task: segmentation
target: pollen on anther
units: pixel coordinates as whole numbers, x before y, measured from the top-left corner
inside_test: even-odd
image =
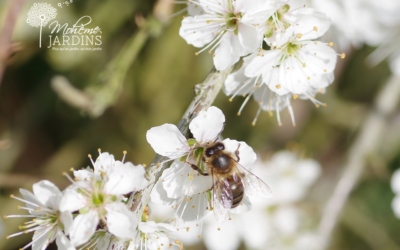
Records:
[[[318,104],[315,105],[317,109],[318,108],[321,106]]]
[[[213,57],[215,57],[215,54],[213,54]]]
[[[231,98],[229,98],[229,102],[232,102],[234,100]]]
[[[310,77],[307,77],[307,80],[310,80]]]
[[[279,84],[275,86],[277,87],[275,88],[280,89],[281,87],[281,85]]]
[[[212,51],[210,50],[208,52],[210,55]]]
[[[256,124],[253,120],[252,125],[253,126],[257,125]]]
[[[296,94],[294,94],[293,97],[293,99],[297,99],[299,96]]]
[[[196,57],[198,54],[198,52],[195,52]]]
[[[218,228],[218,231],[220,231],[220,228]]]
[[[188,227],[187,227],[186,230],[188,233],[190,228]]]
[[[318,92],[318,93],[322,93],[323,91],[323,89],[319,89]]]
[[[175,244],[179,244],[180,242],[181,241],[177,240],[176,239]]]
[[[328,105],[325,103],[324,102],[323,107],[326,107]]]
[[[201,235],[198,235],[198,238],[201,238]]]
[[[237,116],[240,116],[242,114],[239,112],[238,111]]]
[[[124,155],[128,153],[127,152],[125,149],[123,152]]]
[[[155,165],[159,166],[162,164],[158,163]]]
[[[142,164],[144,165],[142,166],[146,168],[148,166],[146,164]]]
[[[101,152],[101,148],[98,148],[98,152]]]
[[[10,198],[14,198],[14,195],[12,194],[11,193]]]
[[[331,47],[334,45],[333,42],[329,42],[328,45]]]
[[[316,27],[313,28],[314,31],[318,31],[318,28]]]
[[[295,36],[300,39],[302,36],[302,35],[303,34],[299,33]]]
[[[343,53],[340,55],[341,59],[343,59],[347,56],[345,55],[347,54]]]

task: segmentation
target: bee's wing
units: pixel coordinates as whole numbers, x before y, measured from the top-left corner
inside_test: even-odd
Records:
[[[227,219],[228,219],[229,214],[229,210],[232,206],[233,196],[229,188],[229,183],[225,180],[213,172],[212,171],[213,183],[213,202],[214,216],[216,220],[220,223],[221,223]]]
[[[271,198],[272,196],[272,191],[269,186],[256,176],[244,167],[235,161],[236,162],[235,166],[236,166],[241,176],[242,182],[244,186],[246,195],[252,196],[260,198]]]

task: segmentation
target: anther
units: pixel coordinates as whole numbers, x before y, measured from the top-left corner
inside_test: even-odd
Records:
[[[232,102],[234,100],[231,98],[229,98],[229,102]]]
[[[62,172],[62,175],[65,176],[68,174],[66,172]]]
[[[324,102],[323,107],[327,107],[327,104],[325,103]]]
[[[125,149],[123,152],[124,155],[128,153],[127,152]]]
[[[198,235],[198,238],[201,238],[201,235]]]
[[[181,241],[177,240],[176,239],[175,244],[179,244],[180,242]]]
[[[188,227],[187,227],[186,230],[188,233],[190,228]]]
[[[333,42],[329,42],[328,45],[331,47],[333,47],[334,43],[333,45]]]
[[[296,94],[294,94],[293,97],[293,99],[297,99],[299,96]]]
[[[198,52],[195,52],[195,55],[198,56]]]
[[[88,154],[88,157],[91,158],[93,156],[90,154]]]
[[[218,231],[220,231],[220,228],[218,228]]]
[[[101,153],[101,148],[98,148],[98,152]]]
[[[340,55],[341,59],[343,59],[347,56],[345,55],[347,54],[343,53]]]
[[[314,31],[318,31],[318,28],[316,27],[313,28]]]
[[[146,164],[142,164],[144,165],[142,166],[146,168],[148,166]]]
[[[237,116],[240,116],[242,114],[239,112],[238,111]]]
[[[323,91],[322,87],[321,89],[318,90],[318,93],[322,93]]]
[[[317,109],[318,108],[321,106],[318,104],[315,105]]]
[[[73,170],[75,169],[71,167],[69,170],[71,172],[75,171]]]
[[[275,86],[277,87],[275,88],[280,89],[281,87],[281,85],[279,84]]]
[[[12,194],[11,193],[10,198],[14,198],[14,195]]]
[[[295,36],[300,39],[302,36],[302,35],[303,34],[299,33]]]
[[[155,165],[159,166],[162,164],[158,163]]]
[[[257,125],[256,124],[253,120],[252,125],[253,126]]]

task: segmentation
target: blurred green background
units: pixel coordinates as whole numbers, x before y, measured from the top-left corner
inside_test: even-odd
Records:
[[[155,9],[156,1],[92,0],[81,1],[77,0],[67,6],[57,7],[59,22],[72,24],[83,15],[91,16],[93,26],[99,26],[102,31],[102,51],[56,51],[38,46],[39,29],[29,26],[25,21],[27,12],[35,1],[25,1],[18,17],[12,40],[12,49],[6,62],[5,73],[0,85],[0,214],[19,214],[25,212],[17,210],[18,202],[9,198],[9,194],[18,194],[18,188],[32,189],[32,184],[42,179],[47,179],[64,189],[69,182],[60,174],[72,168],[76,169],[90,165],[87,154],[96,155],[98,147],[122,159],[122,150],[128,150],[127,160],[136,163],[150,163],[155,154],[145,139],[146,131],[152,127],[167,123],[177,123],[193,97],[193,87],[203,80],[212,67],[212,56],[206,53],[195,56],[196,48],[187,44],[178,34],[182,15],[169,19],[162,19],[179,10],[180,6],[166,8],[171,5],[166,0],[161,8]],[[307,200],[316,206],[319,215],[341,172],[341,167],[347,156],[348,150],[364,123],[376,95],[391,74],[385,61],[374,68],[367,68],[364,58],[374,50],[366,46],[347,54],[346,60],[340,60],[336,73],[336,79],[325,95],[320,95],[316,98],[327,104],[327,108],[316,108],[310,101],[292,100],[297,126],[293,128],[287,110],[282,111],[283,126],[278,127],[275,114],[272,118],[262,112],[256,125],[250,125],[259,106],[251,100],[239,118],[236,114],[243,101],[240,96],[231,101],[221,92],[214,104],[226,114],[226,125],[222,136],[245,141],[264,159],[277,150],[284,149],[290,140],[299,143],[309,157],[317,159],[323,167],[323,175],[313,188]],[[372,236],[378,243],[389,241],[400,249],[400,220],[395,218],[390,206],[393,195],[389,184],[391,173],[400,166],[400,111],[397,107],[397,113],[386,119],[386,133],[381,135],[382,141],[368,158],[361,181],[352,194],[345,208],[330,249],[350,249],[355,250],[390,249],[384,247],[378,248],[369,241]],[[5,236],[18,231],[17,226],[25,220],[1,218],[0,249],[18,249],[28,243],[31,238],[29,234],[6,240]],[[54,89],[54,76],[65,76],[70,83],[68,90],[82,90],[76,94],[91,106],[80,108],[72,106],[60,97]],[[11,1],[2,0],[0,4],[0,23],[2,27],[5,22]],[[48,42],[49,28],[43,28],[42,42]],[[51,0],[49,3],[56,7],[59,2]],[[125,44],[130,44],[130,48],[123,50]],[[203,249],[203,245],[189,249]]]

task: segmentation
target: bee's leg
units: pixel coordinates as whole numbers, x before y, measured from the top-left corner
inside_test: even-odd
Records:
[[[237,159],[236,161],[239,162],[240,160],[239,153],[239,149],[241,145],[239,142],[238,147],[235,152],[235,157],[236,155]]]
[[[192,167],[192,169],[196,170],[199,174],[200,174],[204,176],[208,176],[209,174],[204,172],[199,168],[195,165],[188,162],[184,162],[188,164]]]

